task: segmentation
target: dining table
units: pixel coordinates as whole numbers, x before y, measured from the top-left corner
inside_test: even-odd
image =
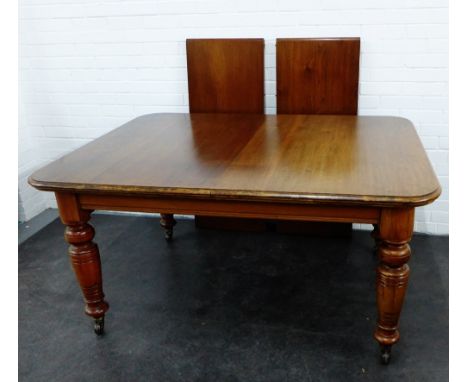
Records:
[[[159,213],[167,239],[172,239],[175,222],[174,214],[326,222],[338,222],[372,224],[379,259],[376,271],[376,292],[377,320],[374,336],[381,348],[382,363],[389,363],[392,347],[399,339],[399,319],[409,279],[410,242],[413,232],[415,208],[431,203],[441,194],[441,187],[412,122],[402,117],[383,116],[280,114],[276,115],[230,113],[157,113],[140,116],[52,162],[32,174],[28,181],[36,189],[54,192],[69,248],[71,264],[84,297],[85,313],[93,318],[96,335],[104,333],[104,318],[109,305],[104,296],[100,256],[97,244],[93,241],[94,229],[89,223],[93,211],[99,210]]]

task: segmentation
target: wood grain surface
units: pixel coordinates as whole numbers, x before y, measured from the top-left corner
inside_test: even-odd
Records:
[[[236,113],[264,113],[264,39],[187,39],[186,44],[190,112],[194,113],[201,112]]]
[[[198,112],[215,113],[229,112],[233,113],[240,112],[250,112],[264,114],[264,83],[263,79],[264,65],[264,41],[260,39],[188,39],[186,43],[189,102],[189,108],[192,113]],[[197,227],[215,228],[224,227],[243,229],[253,226],[258,227],[263,224],[259,221],[255,222],[251,219],[247,220],[248,224],[236,218],[217,218],[195,215],[195,223]]]
[[[30,184],[41,190],[173,197],[267,201],[280,201],[302,203],[360,204],[370,206],[422,205],[433,201],[440,193],[440,186],[411,121],[399,117],[300,115],[208,114],[151,114],[139,117],[35,172],[29,179]]]
[[[332,39],[298,39],[291,38],[277,40],[276,44],[277,54],[277,94],[278,114],[293,114],[298,111],[303,114],[328,114],[331,110],[335,114],[357,115],[358,95],[359,59],[359,39],[340,38]],[[328,227],[329,232],[347,232],[351,235],[352,225],[323,223],[323,227]],[[291,232],[293,227],[303,231],[307,224],[302,227],[282,220],[276,225],[279,232]],[[313,227],[308,223],[308,227]]]
[[[342,114],[353,115],[357,114],[359,70],[360,38],[347,38],[319,39],[277,39],[276,45],[277,97],[277,114]]]

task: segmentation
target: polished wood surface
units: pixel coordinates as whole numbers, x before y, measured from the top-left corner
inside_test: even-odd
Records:
[[[95,235],[94,228],[88,223],[92,210],[88,210],[82,209],[79,203],[77,195],[68,193],[57,193],[56,197],[61,219],[65,227],[65,239],[70,244],[69,249],[70,261],[82,291],[85,303],[85,313],[90,316],[95,320],[95,332],[99,335],[103,333],[104,327],[104,316],[109,307],[108,303],[104,299],[104,295],[102,287],[102,280],[100,254],[97,245],[92,241]]]
[[[189,98],[190,113],[206,112],[231,113],[264,113],[264,39],[186,39]]]
[[[218,200],[213,198],[203,199],[197,199],[184,196],[176,198],[160,197],[141,195],[122,195],[92,194],[84,193],[78,195],[80,204],[84,209],[93,210],[135,211],[166,214],[174,213],[179,214],[204,214],[208,216],[225,216],[245,218],[284,219],[303,221],[352,222],[361,223],[379,223],[381,207],[353,206],[334,206],[296,203],[288,202],[262,202],[227,200]]]
[[[276,201],[319,204],[330,203],[337,205],[396,206],[400,205],[415,206],[429,203],[440,194],[440,186],[411,121],[395,117],[349,116],[217,114],[149,114],[136,119],[48,165],[31,176],[29,182],[38,189],[54,191],[70,191],[84,193],[150,195],[154,196],[261,201]]]
[[[359,59],[359,39],[298,39],[291,38],[277,40],[277,89],[278,113],[289,114],[299,111],[303,114],[330,114],[330,110],[335,114],[357,114],[358,95]],[[315,226],[307,225],[302,226],[285,221],[281,221],[276,225],[279,232],[291,232],[295,230],[331,234],[351,233],[352,229],[351,223],[343,224],[323,223],[322,228],[315,222]]]
[[[388,364],[391,346],[399,340],[400,334],[398,328],[400,315],[409,279],[409,267],[407,263],[410,258],[411,252],[409,244],[413,233],[414,217],[414,208],[403,208],[399,209],[382,209],[379,230],[378,252],[380,263],[377,269],[377,298],[378,314],[377,327],[374,335],[376,339],[382,346],[382,361]]]
[[[228,112],[232,113],[243,112],[264,113],[264,82],[263,78],[264,66],[264,41],[260,39],[188,39],[186,43],[189,100],[189,108],[192,113],[197,112],[217,113]],[[195,215],[195,226],[200,227],[211,228],[238,229],[259,228],[262,224],[257,220],[256,225],[252,219],[246,222],[237,218],[219,218]]]
[[[377,271],[377,296],[378,318],[374,336],[382,348],[382,361],[388,364],[391,348],[399,339],[399,320],[409,276],[410,241],[413,230],[415,206],[431,203],[440,193],[440,186],[412,124],[406,119],[391,117],[375,117],[300,115],[269,116],[249,114],[153,114],[140,117],[37,171],[28,180],[37,189],[55,191],[61,218],[66,227],[66,238],[73,267],[85,299],[85,312],[95,319],[95,332],[102,335],[108,303],[104,300],[99,252],[93,240],[94,232],[88,221],[93,210],[160,212],[162,226],[172,235],[173,213],[301,221],[373,223],[380,261]]]
[[[277,113],[282,114],[338,114],[353,115],[357,114],[358,97],[360,38],[308,39],[301,39],[289,38],[276,40],[276,46],[277,100]]]

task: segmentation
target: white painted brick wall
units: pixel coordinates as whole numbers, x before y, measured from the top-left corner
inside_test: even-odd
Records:
[[[266,113],[275,113],[275,52],[274,39],[278,37],[316,37],[361,36],[361,59],[359,113],[363,115],[400,115],[413,121],[444,189],[441,198],[433,204],[417,210],[415,229],[422,232],[448,234],[448,2],[444,0],[315,0],[206,1],[174,0],[170,1],[144,0],[20,0],[20,85],[22,108],[20,122],[20,181],[19,188],[23,218],[30,218],[47,206],[54,206],[53,196],[42,197],[25,184],[26,177],[34,169],[101,135],[138,115],[153,112],[188,112],[187,80],[185,58],[185,39],[200,37],[262,37],[266,39]]]

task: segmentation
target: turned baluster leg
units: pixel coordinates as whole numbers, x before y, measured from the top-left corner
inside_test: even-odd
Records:
[[[177,223],[173,216],[173,214],[161,214],[160,224],[163,228],[165,233],[165,237],[169,242],[172,238],[173,234],[173,228],[176,224]]]
[[[400,336],[398,328],[399,319],[409,278],[409,268],[407,264],[411,253],[409,243],[413,232],[414,208],[409,209],[382,209],[380,225],[380,240],[378,252],[380,261],[377,271],[377,291],[378,321],[374,336],[381,346],[381,359],[384,364],[389,363],[391,347],[398,341]]]
[[[104,295],[102,287],[102,282],[101,265],[99,251],[97,246],[92,240],[94,236],[94,229],[88,222],[92,211],[80,209],[77,197],[73,194],[56,193],[56,197],[62,222],[66,225],[65,234],[66,241],[70,244],[69,249],[70,260],[77,279],[81,288],[85,302],[85,313],[94,319],[94,329],[96,334],[101,335],[104,331],[104,316],[109,307],[108,303],[104,299]]]

